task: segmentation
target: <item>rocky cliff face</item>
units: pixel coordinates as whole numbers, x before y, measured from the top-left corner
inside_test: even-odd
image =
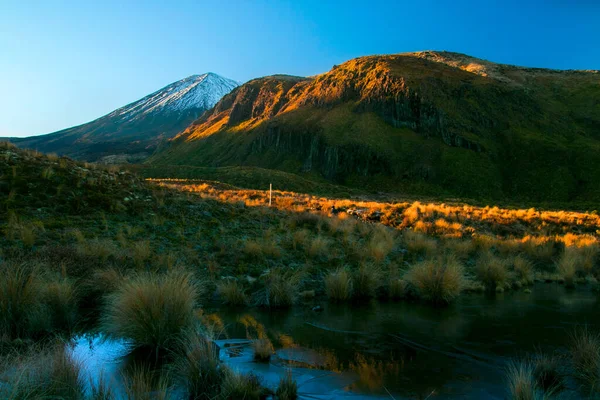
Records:
[[[599,186],[593,183],[598,174],[585,163],[568,163],[560,159],[571,159],[581,152],[581,159],[596,159],[598,152],[582,148],[598,149],[599,133],[592,128],[600,122],[600,111],[590,97],[600,98],[600,73],[585,71],[556,71],[505,66],[454,53],[423,52],[388,56],[362,57],[334,67],[330,72],[311,78],[273,76],[253,80],[227,94],[218,104],[176,138],[168,149],[149,161],[158,164],[221,165],[254,165],[297,173],[316,172],[339,183],[368,182],[370,177],[385,178],[387,188],[425,187],[459,195],[499,197],[510,196],[571,198],[583,187],[596,193]],[[529,171],[540,171],[547,162],[555,165],[562,175],[549,177],[553,184],[533,182]],[[524,158],[514,159],[517,152]]]

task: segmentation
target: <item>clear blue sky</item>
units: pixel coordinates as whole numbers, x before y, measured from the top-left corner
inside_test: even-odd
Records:
[[[405,52],[429,49],[456,51],[502,63],[565,69],[600,69],[600,1],[593,0],[411,1],[392,0],[332,1],[323,0],[131,1],[124,0],[72,1],[0,0],[0,136],[24,136],[50,132],[92,120],[186,76],[211,71],[239,81],[276,73],[311,75],[327,71],[333,65],[361,55]]]

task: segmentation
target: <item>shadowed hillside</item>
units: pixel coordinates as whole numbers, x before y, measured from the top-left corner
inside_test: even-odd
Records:
[[[600,108],[600,74],[596,71],[561,71],[500,65],[459,54],[444,52],[423,52],[394,55],[361,57],[333,67],[330,72],[311,78],[272,76],[253,80],[237,88],[171,142],[171,146],[149,159],[150,166],[183,165],[210,167],[233,166],[255,166],[309,176],[319,175],[337,184],[386,192],[469,197],[478,199],[570,202],[594,200],[600,192]]]

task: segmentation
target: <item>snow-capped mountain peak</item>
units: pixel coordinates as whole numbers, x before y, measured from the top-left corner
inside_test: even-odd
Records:
[[[211,108],[226,94],[238,86],[237,82],[220,76],[214,73],[211,72],[200,75],[193,75],[171,84],[135,102],[114,111],[108,116],[115,117],[119,116],[125,120],[133,120],[144,117],[150,114],[158,112],[169,113],[179,113],[191,111],[195,109],[207,110]]]

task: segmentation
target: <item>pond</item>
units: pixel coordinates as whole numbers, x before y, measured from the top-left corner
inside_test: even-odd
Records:
[[[360,305],[319,303],[309,304],[286,311],[274,311],[256,308],[239,310],[223,309],[206,310],[205,319],[214,322],[221,359],[235,369],[244,372],[252,371],[261,377],[266,385],[274,388],[282,376],[290,369],[299,386],[300,399],[431,398],[456,399],[468,398],[501,399],[507,396],[504,369],[508,360],[524,356],[535,351],[549,352],[564,349],[574,328],[586,324],[593,329],[598,329],[598,294],[585,290],[569,291],[559,284],[540,284],[531,289],[531,294],[524,291],[506,292],[492,295],[476,294],[463,295],[455,304],[445,308],[435,308],[417,303],[372,302]],[[126,349],[123,343],[104,341],[97,337],[76,339],[73,354],[84,363],[94,382],[102,375],[105,380],[118,376]],[[268,336],[274,343],[276,354],[268,363],[254,362],[250,338]],[[321,305],[321,311],[312,311],[315,305]]]

